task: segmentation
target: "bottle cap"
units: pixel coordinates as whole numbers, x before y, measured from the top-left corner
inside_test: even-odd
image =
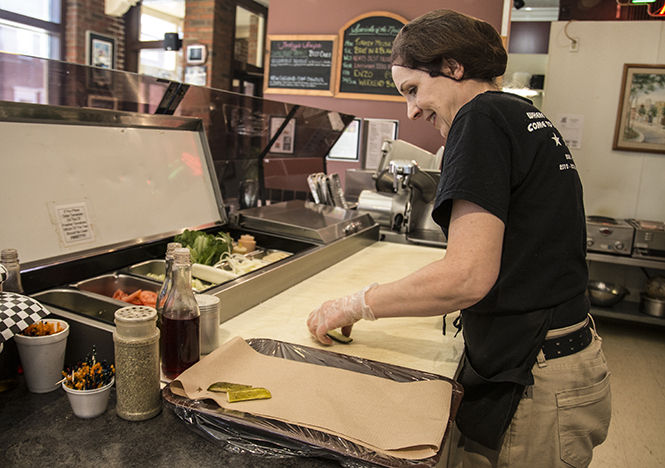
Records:
[[[119,335],[128,338],[140,338],[149,337],[153,335],[155,331],[155,326],[157,315],[156,309],[148,306],[128,306],[116,310],[114,321],[116,325],[116,330]]]

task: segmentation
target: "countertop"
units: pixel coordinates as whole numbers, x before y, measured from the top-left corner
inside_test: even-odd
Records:
[[[29,393],[21,376],[17,387],[0,395],[0,445],[3,453],[2,466],[164,466],[303,467],[340,466],[335,461],[301,458],[266,458],[247,453],[238,453],[221,448],[193,431],[167,407],[157,417],[141,422],[125,421],[116,415],[114,390],[107,410],[102,416],[89,420],[79,419],[72,414],[65,392],[61,389],[45,394]],[[325,300],[351,293],[375,281],[383,283],[397,279],[441,257],[446,252],[436,248],[378,242],[220,325],[220,343],[236,336],[247,338],[271,338],[404,366],[452,377],[463,348],[461,334],[455,338],[450,316],[447,335],[442,334],[442,317],[379,320],[375,322],[362,321],[354,326],[352,344],[336,344],[330,347],[319,345],[310,337],[305,322],[308,313]]]

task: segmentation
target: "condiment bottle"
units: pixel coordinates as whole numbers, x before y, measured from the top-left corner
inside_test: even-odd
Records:
[[[199,360],[200,354],[199,331],[200,312],[191,285],[191,266],[190,253],[187,248],[177,248],[174,252],[174,261],[172,273],[173,283],[165,301],[162,314],[161,332],[163,336],[161,344],[162,371],[166,377],[173,379]]]
[[[197,294],[196,299],[200,312],[200,350],[201,354],[207,354],[213,351],[219,346],[220,304],[219,298],[213,295],[203,294]]]
[[[177,242],[172,242],[167,244],[167,248],[165,256],[165,277],[160,290],[158,293],[156,301],[157,319],[157,325],[161,330],[161,316],[164,303],[172,285],[172,277],[173,255],[176,248],[182,248],[181,244]]]
[[[156,320],[157,314],[154,308],[146,306],[129,306],[116,310],[115,319],[116,328],[113,334],[114,343],[116,392],[117,396],[116,409],[118,416],[126,420],[135,421],[148,419],[158,414],[161,410],[160,388],[159,339],[160,333],[156,326]]]
[[[4,265],[8,272],[7,277],[3,283],[2,281],[2,291],[9,292],[22,293],[24,292],[21,279],[19,259],[17,250],[12,248],[0,250],[0,262]]]

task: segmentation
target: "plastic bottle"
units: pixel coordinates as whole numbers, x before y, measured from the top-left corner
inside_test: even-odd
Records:
[[[116,328],[113,335],[116,373],[116,392],[117,396],[116,411],[119,417],[132,421],[138,421],[148,419],[158,414],[161,410],[160,386],[159,341],[160,333],[156,326],[156,312],[154,308],[145,306],[129,306],[116,310],[115,315]]]
[[[161,349],[162,371],[166,377],[173,379],[199,360],[200,354],[199,331],[200,311],[191,286],[191,266],[190,253],[187,248],[177,248],[174,252],[174,260],[172,272],[173,283],[165,301],[162,311],[161,331],[162,335]]]

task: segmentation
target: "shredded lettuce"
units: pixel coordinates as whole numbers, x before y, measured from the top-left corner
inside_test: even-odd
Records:
[[[218,262],[224,252],[230,252],[232,248],[232,238],[228,233],[220,232],[214,235],[199,231],[195,231],[185,230],[182,234],[175,236],[174,241],[181,243],[183,247],[189,248],[192,262],[211,266]]]

